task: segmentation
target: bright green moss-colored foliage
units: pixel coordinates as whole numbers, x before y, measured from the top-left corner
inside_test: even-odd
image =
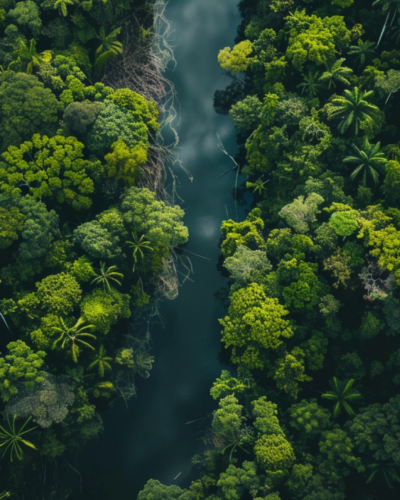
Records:
[[[232,346],[232,361],[241,363],[250,368],[260,368],[264,367],[263,354],[269,349],[277,349],[282,343],[284,338],[289,338],[294,334],[288,321],[283,318],[289,313],[283,306],[279,304],[277,299],[271,299],[266,296],[262,287],[256,284],[252,284],[247,288],[239,290],[233,294],[227,317],[219,321],[223,327],[222,340],[226,347]]]
[[[84,160],[83,155],[84,145],[73,137],[56,136],[50,139],[46,136],[35,134],[30,142],[25,142],[18,148],[11,146],[2,156],[3,160],[0,164],[0,188],[3,192],[14,194],[21,192],[21,187],[28,187],[33,197],[38,198],[54,197],[59,203],[68,202],[77,210],[88,208],[92,205],[90,196],[94,191],[93,179],[99,180],[103,170],[101,163]]]

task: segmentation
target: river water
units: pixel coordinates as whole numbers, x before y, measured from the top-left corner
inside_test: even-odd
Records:
[[[219,244],[221,222],[228,217],[237,219],[232,190],[235,184],[235,172],[218,177],[232,167],[232,162],[218,147],[217,132],[230,155],[236,152],[235,133],[231,117],[217,115],[212,107],[214,90],[225,88],[229,81],[217,63],[218,50],[227,46],[232,46],[240,19],[236,0],[170,0],[166,12],[174,30],[173,41],[178,68],[166,76],[175,84],[180,106],[180,122],[177,128],[180,139],[179,148],[180,158],[193,177],[192,182],[181,172],[179,192],[185,212],[185,224],[189,227],[190,239],[184,249],[206,257],[200,258],[191,255],[194,273],[180,290],[177,300],[164,302],[161,308],[166,327],[155,325],[151,331],[154,347],[155,363],[149,379],[138,381],[138,397],[130,401],[128,410],[121,401],[104,415],[105,432],[98,440],[89,444],[81,472],[83,476],[83,497],[112,500],[134,500],[149,478],[154,478],[164,483],[186,486],[190,478],[191,459],[199,447],[199,425],[185,423],[208,416],[216,407],[209,393],[211,384],[223,369],[217,358],[220,348],[220,330],[218,319],[225,314],[224,307],[215,294],[227,286],[227,278],[222,276],[217,267],[220,254]],[[238,207],[239,219],[244,217],[243,208]]]

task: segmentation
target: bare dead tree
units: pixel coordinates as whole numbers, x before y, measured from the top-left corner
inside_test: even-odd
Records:
[[[395,277],[390,273],[386,278],[382,277],[388,272],[380,267],[378,263],[374,261],[370,261],[366,267],[364,267],[359,275],[361,282],[362,282],[367,293],[364,297],[365,300],[372,302],[376,300],[382,300],[386,298],[388,294],[393,288],[395,285]]]

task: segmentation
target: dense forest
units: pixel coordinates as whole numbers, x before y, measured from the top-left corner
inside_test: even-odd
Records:
[[[183,210],[169,201],[164,188],[169,151],[156,136],[163,121],[158,101],[168,94],[161,72],[163,61],[157,63],[152,49],[155,2],[136,0],[0,0],[0,240],[0,413],[0,498],[63,500],[70,497],[60,478],[57,460],[73,468],[73,459],[88,439],[95,437],[103,427],[100,411],[120,397],[127,400],[136,393],[135,377],[148,377],[154,360],[149,351],[148,324],[160,297],[173,298],[176,294],[175,247],[188,241],[188,229],[182,224]]]
[[[226,220],[222,225],[221,249],[231,285],[226,317],[221,318],[222,361],[226,366],[209,391],[217,404],[208,425],[204,425],[201,449],[193,459],[193,481],[187,489],[150,480],[139,495],[138,500],[388,500],[398,498],[400,490],[400,165],[400,99],[400,2],[396,0],[242,0],[239,5],[243,20],[233,47],[221,48],[217,61],[232,78],[230,86],[215,93],[215,111],[232,116],[237,130],[239,152],[235,160],[248,181],[233,191],[239,204],[246,190],[254,194],[254,206],[244,221]]]

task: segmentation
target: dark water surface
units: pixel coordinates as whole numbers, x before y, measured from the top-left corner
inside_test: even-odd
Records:
[[[215,405],[209,394],[211,384],[220,373],[222,368],[217,358],[220,347],[220,328],[217,319],[225,314],[224,308],[214,294],[228,284],[217,268],[219,254],[220,224],[228,216],[237,219],[232,191],[236,175],[232,173],[218,179],[219,175],[232,167],[231,160],[218,149],[217,132],[230,154],[236,152],[235,133],[230,117],[217,115],[213,108],[213,94],[216,89],[223,89],[229,82],[216,61],[219,49],[232,45],[240,19],[236,0],[170,0],[166,13],[175,31],[174,40],[177,69],[168,75],[175,85],[180,103],[180,123],[177,127],[180,138],[180,158],[195,180],[191,183],[182,172],[179,193],[184,200],[183,207],[186,212],[185,223],[189,227],[190,239],[185,249],[205,256],[208,260],[191,256],[194,269],[193,282],[185,282],[176,300],[162,304],[161,312],[166,322],[165,328],[156,325],[151,331],[154,344],[155,363],[150,378],[139,382],[137,399],[131,400],[128,411],[120,401],[104,415],[105,432],[96,442],[89,444],[85,460],[82,466],[84,498],[123,500],[134,500],[149,478],[155,478],[166,484],[186,485],[190,474],[190,462],[198,447],[199,426],[195,424],[185,426],[186,422],[202,418],[211,413]],[[239,206],[239,217],[243,218],[242,210]]]

